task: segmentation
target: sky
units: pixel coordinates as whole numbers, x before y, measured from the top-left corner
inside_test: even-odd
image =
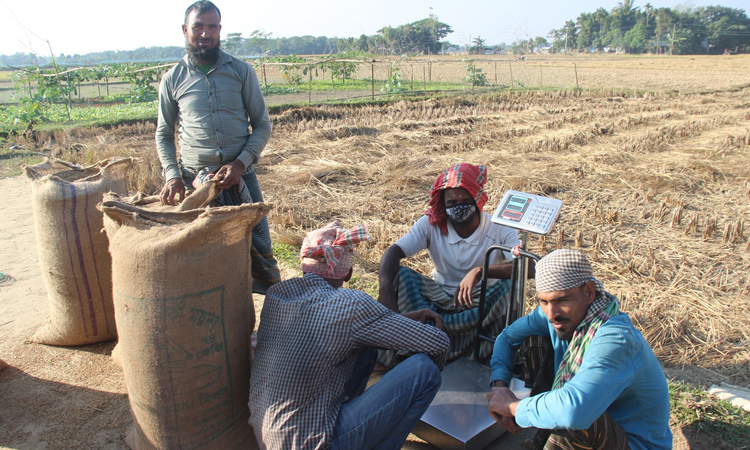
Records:
[[[222,39],[229,33],[240,32],[246,37],[255,30],[262,30],[277,38],[304,35],[338,37],[356,37],[375,34],[384,26],[397,26],[423,19],[434,13],[440,21],[449,24],[454,31],[444,39],[460,46],[479,36],[489,45],[512,42],[519,39],[540,36],[546,37],[551,29],[561,28],[566,20],[574,20],[582,12],[594,12],[599,6],[611,11],[617,4],[617,0],[605,4],[600,0],[561,1],[557,0],[399,0],[324,0],[320,1],[302,0],[214,0],[222,14]],[[184,42],[181,29],[185,10],[192,1],[158,0],[129,0],[122,2],[103,2],[99,0],[0,0],[0,15],[9,28],[0,47],[0,54],[10,55],[19,52],[45,55],[62,53],[68,55],[111,50],[131,50],[142,47],[159,46],[182,46]],[[693,0],[681,2],[650,0],[652,7],[694,7],[714,4],[747,10],[748,0]],[[640,7],[648,2],[636,0],[635,6]]]

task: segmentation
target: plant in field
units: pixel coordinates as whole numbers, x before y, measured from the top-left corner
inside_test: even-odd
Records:
[[[349,52],[340,52],[335,55],[335,59],[329,59],[320,65],[324,73],[328,70],[331,74],[331,79],[332,87],[334,84],[334,79],[340,79],[344,85],[347,79],[351,78],[352,73],[356,72],[357,66],[356,62],[350,60],[363,60],[368,59],[372,57],[364,52],[347,51]]]
[[[17,101],[16,105],[5,110],[4,114],[12,114],[12,127],[21,126],[31,127],[38,123],[48,122],[47,109],[54,103],[64,103],[69,117],[69,109],[70,94],[75,91],[75,84],[71,84],[70,77],[66,78],[67,82],[63,83],[61,74],[57,74],[57,69],[48,72],[38,68],[31,70],[22,70],[15,72],[12,76],[15,82],[16,93],[14,97]],[[68,103],[64,102],[67,98]]]
[[[477,86],[485,86],[488,84],[486,76],[482,71],[482,69],[476,67],[473,60],[468,59],[464,59],[465,68],[467,75],[465,79],[467,83],[471,85],[472,87]]]
[[[398,61],[394,61],[392,64],[389,78],[387,79],[384,87],[380,89],[380,92],[391,94],[396,94],[401,93],[406,90],[402,88],[401,79],[401,69],[396,65]]]
[[[281,71],[283,77],[287,82],[289,84],[294,85],[298,85],[302,84],[302,76],[300,72],[300,67],[299,63],[305,63],[306,59],[294,54],[286,56],[273,58],[272,61],[288,64],[282,66]],[[307,76],[308,70],[306,66],[301,73]]]
[[[153,85],[157,81],[158,69],[142,64],[127,64],[124,68],[123,72],[121,76],[130,82],[131,88],[129,92],[128,99],[128,103],[135,103],[151,101],[158,97],[158,93],[156,89]]]

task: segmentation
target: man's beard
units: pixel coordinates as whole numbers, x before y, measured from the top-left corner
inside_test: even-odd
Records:
[[[566,331],[555,329],[556,335],[557,333],[558,338],[564,341],[568,341],[572,340],[573,334],[574,336],[575,329],[570,331]],[[559,316],[549,321],[552,325],[555,322],[570,322],[571,319]]]
[[[185,47],[190,61],[194,64],[214,64],[218,60],[220,48],[220,40],[217,40],[216,45],[211,48],[201,48],[192,46],[186,41]]]
[[[574,334],[574,331],[561,331],[555,330],[559,339],[563,341],[571,341]]]

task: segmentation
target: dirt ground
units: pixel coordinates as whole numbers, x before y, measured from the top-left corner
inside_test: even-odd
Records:
[[[123,439],[132,425],[123,373],[110,357],[114,342],[78,347],[55,347],[28,343],[29,339],[46,318],[46,293],[38,261],[31,206],[31,184],[22,176],[0,179],[0,209],[3,213],[0,218],[0,271],[13,276],[18,281],[12,285],[0,287],[0,355],[10,366],[0,373],[0,424],[0,449],[33,450],[127,449]],[[675,449],[715,449],[716,445],[702,435],[675,429]],[[532,436],[533,430],[525,430],[517,436],[505,434],[488,446],[488,450],[506,450],[523,449],[523,441]],[[436,448],[412,435],[403,448],[411,450],[431,450]]]
[[[678,59],[637,58],[611,60],[638,66],[638,87],[667,82],[676,89],[743,84],[747,86],[714,94],[665,92],[645,95],[608,93],[524,92],[486,99],[447,99],[348,108],[329,106],[299,108],[274,114],[274,134],[256,169],[267,201],[275,206],[270,218],[273,231],[299,235],[336,217],[349,226],[368,221],[374,241],[360,249],[357,273],[364,289],[377,278],[377,262],[385,248],[406,231],[424,210],[427,190],[438,171],[462,160],[489,165],[488,194],[495,204],[507,188],[560,197],[566,205],[555,232],[545,239],[535,238],[530,249],[541,254],[560,246],[586,250],[606,287],[619,297],[664,364],[666,376],[705,385],[722,381],[748,385],[748,294],[750,290],[750,240],[743,234],[750,217],[750,175],[747,158],[750,142],[747,59]],[[0,357],[11,366],[0,373],[0,449],[126,449],[123,438],[132,424],[123,374],[110,356],[114,343],[77,347],[51,347],[27,342],[47,316],[47,297],[38,261],[31,206],[31,184],[23,177],[0,178],[0,271],[17,279],[13,285],[0,285]],[[66,133],[39,133],[35,150],[82,162],[96,154],[97,160],[116,154],[138,156],[145,162],[131,172],[130,186],[151,193],[158,182],[159,169],[153,148],[153,123],[105,129],[84,129]],[[691,427],[673,430],[675,450],[733,448]],[[488,449],[520,449],[526,435],[500,437]],[[434,450],[431,446],[411,436],[405,449]],[[591,70],[580,70],[583,83],[593,84]],[[677,79],[662,72],[686,71],[696,72]],[[428,263],[424,257],[410,263],[422,271]],[[262,308],[262,297],[256,297],[256,312]],[[603,85],[614,75],[607,72]]]
[[[43,324],[47,314],[47,295],[39,264],[31,204],[31,183],[23,176],[0,179],[0,210],[4,212],[0,217],[0,271],[17,279],[13,285],[0,287],[0,357],[10,365],[0,373],[0,425],[0,449],[37,450],[128,449],[123,439],[132,425],[123,373],[110,356],[116,342],[77,347],[58,347],[33,344],[28,341],[39,326]],[[507,434],[500,437],[489,449],[521,449],[523,440],[531,435],[530,430],[517,436]],[[427,450],[436,448],[411,435],[403,449]],[[262,308],[262,298],[255,297],[257,312]]]

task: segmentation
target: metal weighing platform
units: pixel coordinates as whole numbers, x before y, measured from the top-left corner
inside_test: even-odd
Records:
[[[483,448],[507,431],[489,415],[487,396],[489,392],[490,368],[468,359],[462,358],[448,365],[442,373],[442,385],[433,402],[413,430],[412,433],[431,444],[443,450],[467,450]],[[511,388],[518,398],[525,398],[530,390],[525,388],[521,380],[514,379],[511,383]]]
[[[507,431],[489,415],[487,395],[490,391],[491,368],[472,360],[462,358],[446,366],[442,373],[442,385],[435,398],[412,432],[422,439],[443,450],[480,450]],[[545,236],[553,227],[563,203],[558,200],[510,190],[504,196],[492,218],[493,222],[519,230],[521,243],[521,257],[514,260],[513,273],[511,280],[511,299],[506,320],[506,325],[511,323],[523,314],[527,266],[526,258],[539,259],[536,255],[526,252],[529,232]],[[482,282],[482,292],[479,309],[479,316],[484,318],[484,307],[487,279],[484,275],[488,269],[491,253],[496,250],[511,251],[505,246],[491,246],[486,252]],[[527,397],[530,389],[525,388],[521,380],[512,379],[510,388],[519,399]],[[479,340],[494,342],[494,338],[485,336],[481,326],[483,320],[479,320],[480,326],[477,331],[476,357],[479,353]]]

